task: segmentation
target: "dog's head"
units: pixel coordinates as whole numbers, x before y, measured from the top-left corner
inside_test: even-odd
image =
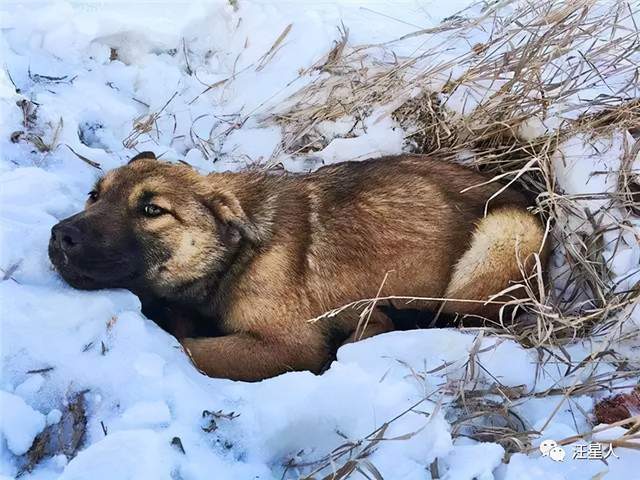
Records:
[[[56,269],[69,284],[79,289],[126,288],[135,292],[144,290],[162,294],[215,274],[223,267],[225,260],[241,241],[256,242],[257,236],[237,197],[222,185],[214,186],[210,178],[200,175],[188,166],[161,162],[150,152],[144,152],[133,158],[129,164],[109,172],[97,182],[90,193],[84,210],[60,222],[53,227],[49,247],[49,256]]]

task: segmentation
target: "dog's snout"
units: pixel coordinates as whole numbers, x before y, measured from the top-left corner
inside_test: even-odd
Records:
[[[61,222],[52,228],[52,239],[63,251],[68,252],[79,247],[82,242],[82,233],[78,228],[71,224]]]

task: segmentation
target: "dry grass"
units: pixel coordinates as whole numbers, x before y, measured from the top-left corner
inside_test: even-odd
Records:
[[[443,387],[448,414],[452,416],[453,434],[502,443],[508,453],[531,450],[531,439],[538,435],[513,409],[527,399],[554,395],[559,403],[547,423],[564,407],[591,420],[590,412],[580,412],[574,396],[617,393],[616,388],[631,388],[638,382],[640,366],[616,350],[620,342],[638,342],[640,332],[625,321],[640,301],[639,283],[622,288],[612,272],[611,253],[630,241],[640,242],[640,235],[634,228],[640,214],[640,93],[639,89],[640,37],[636,22],[640,14],[640,3],[620,0],[610,3],[583,0],[575,2],[521,2],[507,1],[478,4],[432,29],[419,31],[387,44],[350,46],[345,26],[327,57],[302,74],[320,75],[290,98],[286,106],[264,120],[280,124],[284,133],[282,144],[272,157],[273,164],[281,154],[304,155],[323,149],[331,140],[320,126],[325,122],[350,120],[357,129],[374,112],[389,115],[405,130],[406,150],[450,161],[461,161],[531,193],[535,198],[535,211],[546,222],[557,265],[543,276],[541,270],[521,283],[529,298],[507,302],[522,313],[515,323],[509,319],[472,330],[513,339],[539,352],[539,370],[554,368],[566,382],[542,392],[504,387],[497,381],[479,385],[476,372]],[[608,165],[617,179],[617,190],[585,195],[568,195],[559,184],[555,169],[564,143],[577,136],[591,144],[625,134],[624,152],[617,165]],[[362,460],[372,440],[368,438],[354,444],[346,444],[311,465],[294,462],[286,466],[313,478],[347,478],[345,473],[364,468],[363,476],[378,477]],[[575,363],[562,345],[577,340],[593,343],[591,357]],[[394,44],[416,38],[424,39],[423,47],[404,59],[393,54]],[[361,309],[364,324],[379,298],[365,299],[345,307]],[[613,444],[637,447],[637,423],[624,438],[612,439]],[[599,364],[605,360],[619,368],[604,376],[596,372]],[[454,45],[460,55],[443,59],[439,52]],[[604,207],[590,211],[589,200],[599,200]],[[325,468],[334,472],[326,477],[314,477]],[[471,356],[466,368],[481,368]],[[483,43],[470,43],[468,38],[484,38]],[[340,308],[311,321],[339,313]],[[437,461],[431,472],[437,474]]]
[[[22,458],[23,464],[18,474],[18,478],[25,473],[30,472],[43,460],[57,455],[64,455],[69,459],[73,458],[84,444],[87,426],[86,399],[86,390],[73,395],[63,409],[62,416],[59,422],[48,426],[36,437],[28,452]]]
[[[63,128],[63,121],[61,117],[55,126],[50,122],[46,123],[45,128],[38,128],[38,109],[39,105],[26,99],[21,99],[16,103],[22,112],[23,120],[22,122],[23,130],[14,131],[10,136],[11,143],[16,143],[25,141],[31,144],[36,148],[38,152],[46,154],[55,150],[59,143],[59,138]],[[47,139],[47,131],[51,131],[50,138]],[[44,78],[40,76],[37,78]]]
[[[154,131],[158,132],[157,121],[161,116],[167,107],[174,99],[179,94],[176,91],[163,106],[163,107],[156,112],[152,112],[146,115],[141,116],[134,121],[133,129],[123,141],[123,146],[128,149],[136,147],[140,139],[143,135],[147,135]],[[149,138],[153,138],[150,134]]]
[[[348,440],[344,434],[336,432],[339,436],[343,437],[345,441],[330,452],[317,459],[309,461],[302,461],[293,458],[288,460],[284,463],[283,479],[291,472],[295,473],[302,480],[312,480],[316,479],[329,480],[340,480],[348,478],[354,473],[359,473],[365,478],[374,478],[379,480],[383,478],[378,469],[368,458],[374,452],[380,443],[408,440],[425,428],[424,426],[418,430],[401,435],[392,437],[385,436],[389,426],[431,399],[438,392],[434,392],[430,395],[426,396],[374,430],[364,438],[355,440]],[[426,417],[430,415],[423,412]]]

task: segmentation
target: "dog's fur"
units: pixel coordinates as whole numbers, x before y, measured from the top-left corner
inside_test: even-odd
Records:
[[[488,182],[485,177],[461,166],[432,160],[423,156],[401,156],[328,166],[308,175],[279,175],[253,172],[201,175],[186,165],[163,163],[145,151],[125,166],[109,172],[97,183],[84,210],[54,226],[49,251],[53,263],[70,285],[83,289],[126,288],[140,296],[145,313],[178,338],[191,354],[195,364],[210,376],[254,381],[290,370],[320,370],[340,342],[391,330],[391,322],[378,308],[358,332],[359,312],[351,309],[313,323],[308,320],[353,301],[383,295],[451,298],[458,301],[423,301],[420,308],[495,318],[501,304],[482,302],[532,272],[535,252],[545,261],[544,230],[539,220],[526,210],[526,198],[509,189],[494,196],[504,186]]]

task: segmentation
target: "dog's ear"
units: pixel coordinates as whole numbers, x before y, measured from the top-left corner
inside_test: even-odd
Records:
[[[240,237],[254,244],[258,244],[260,240],[260,233],[258,228],[245,212],[237,197],[230,193],[225,193],[217,192],[212,194],[208,194],[203,200],[204,205],[208,208],[223,226],[230,230],[238,233]]]
[[[145,151],[136,155],[129,160],[128,164],[130,164],[138,160],[145,159],[157,160],[157,158],[153,152],[149,151]]]

